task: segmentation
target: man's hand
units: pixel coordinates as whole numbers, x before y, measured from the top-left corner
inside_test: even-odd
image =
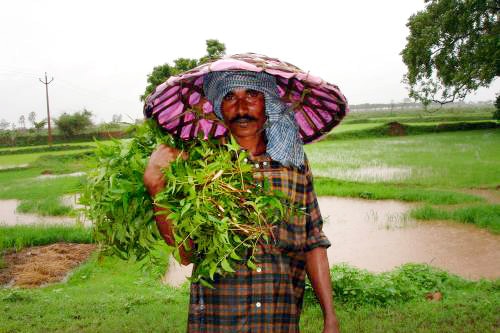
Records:
[[[328,259],[326,249],[321,247],[318,247],[306,252],[306,269],[307,273],[320,304],[323,312],[324,326],[323,333],[339,333],[340,330],[333,303],[332,291]]]
[[[185,160],[187,157],[187,153],[172,147],[162,144],[153,152],[150,158],[144,174],[144,183],[149,193],[153,197],[165,187],[165,183],[164,176],[161,170],[168,167],[180,154]]]
[[[162,169],[167,168],[180,154],[182,158],[187,159],[187,153],[177,149],[162,144],[153,152],[150,158],[144,174],[144,183],[148,191],[152,198],[166,186]],[[173,235],[172,224],[165,214],[155,215],[155,220],[159,231],[165,242],[171,246],[175,246],[175,241]],[[186,265],[190,264],[190,253],[185,251],[183,246],[181,245],[179,249],[181,260],[181,264]],[[155,206],[154,208],[155,212],[165,210]],[[190,239],[188,241],[191,249],[194,245]]]

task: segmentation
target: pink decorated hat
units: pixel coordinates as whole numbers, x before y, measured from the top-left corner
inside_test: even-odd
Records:
[[[155,91],[145,99],[144,113],[147,118],[154,118],[166,131],[183,139],[188,140],[202,133],[204,138],[212,137],[217,138],[224,136],[228,131],[222,121],[218,120],[214,113],[211,103],[205,98],[203,90],[203,81],[206,74],[213,71],[243,71],[265,72],[275,76],[280,96],[294,111],[295,120],[299,126],[300,135],[304,143],[308,143],[319,140],[323,137],[342,120],[349,110],[347,100],[337,87],[288,63],[262,55],[250,53],[229,56],[200,66],[176,76],[172,76],[165,82],[156,87]]]

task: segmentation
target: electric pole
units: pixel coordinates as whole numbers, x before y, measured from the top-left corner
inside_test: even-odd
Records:
[[[42,81],[42,79],[39,79],[41,83],[42,83],[45,85],[46,91],[46,100],[47,112],[48,132],[48,145],[51,146],[52,144],[51,122],[50,117],[49,105],[48,86],[54,79],[52,76],[52,79],[49,81],[47,81],[47,74],[45,71],[45,81]]]

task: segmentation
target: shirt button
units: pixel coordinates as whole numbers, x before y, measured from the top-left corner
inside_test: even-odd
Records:
[[[259,302],[257,302],[256,305],[257,308],[260,308],[261,307],[261,303]]]
[[[262,270],[261,267],[257,267],[256,270],[259,274]]]

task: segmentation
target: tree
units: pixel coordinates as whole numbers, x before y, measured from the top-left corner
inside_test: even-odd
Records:
[[[206,48],[207,54],[198,60],[197,59],[183,58],[174,59],[174,64],[173,66],[167,63],[154,67],[152,72],[148,76],[147,80],[148,84],[143,95],[140,96],[140,100],[144,101],[148,95],[152,93],[157,86],[167,80],[170,76],[174,76],[178,74],[193,68],[199,65],[216,59],[222,57],[225,53],[225,45],[217,40],[215,39],[206,40]]]
[[[219,42],[217,39],[208,39],[210,40],[206,40],[206,47],[207,55],[201,58],[200,57],[199,63],[201,64],[218,59],[224,56],[226,48],[224,43]]]
[[[499,39],[500,31],[498,16],[500,8],[498,0],[425,0],[426,8],[409,18],[407,26],[410,30],[406,45],[401,54],[408,71],[403,80],[409,86],[409,96],[421,102],[426,106],[433,102],[441,104],[452,102],[456,99],[462,99],[468,94],[476,90],[480,87],[486,87],[499,75],[500,67],[499,63],[500,55]]]
[[[500,93],[496,96],[495,105],[495,111],[493,113],[493,119],[498,120],[500,121]]]
[[[8,129],[10,125],[11,124],[4,119],[1,119],[0,122],[0,130],[4,131]]]
[[[44,119],[38,122],[34,121],[33,124],[33,125],[37,131],[38,132],[45,127],[46,124],[47,126],[47,119]]]
[[[65,136],[69,137],[82,132],[87,128],[93,125],[91,118],[93,113],[85,109],[80,112],[76,112],[72,115],[65,112],[60,117],[55,120],[55,123],[58,128]]]
[[[31,126],[35,126],[36,120],[36,114],[33,110],[32,112],[30,112],[28,116],[28,121],[33,125]]]
[[[19,118],[18,122],[21,129],[22,127],[22,129],[26,128],[26,120],[24,115],[21,115]]]
[[[114,123],[118,123],[122,122],[122,115],[120,114],[113,114],[112,119],[112,121],[110,122]]]

